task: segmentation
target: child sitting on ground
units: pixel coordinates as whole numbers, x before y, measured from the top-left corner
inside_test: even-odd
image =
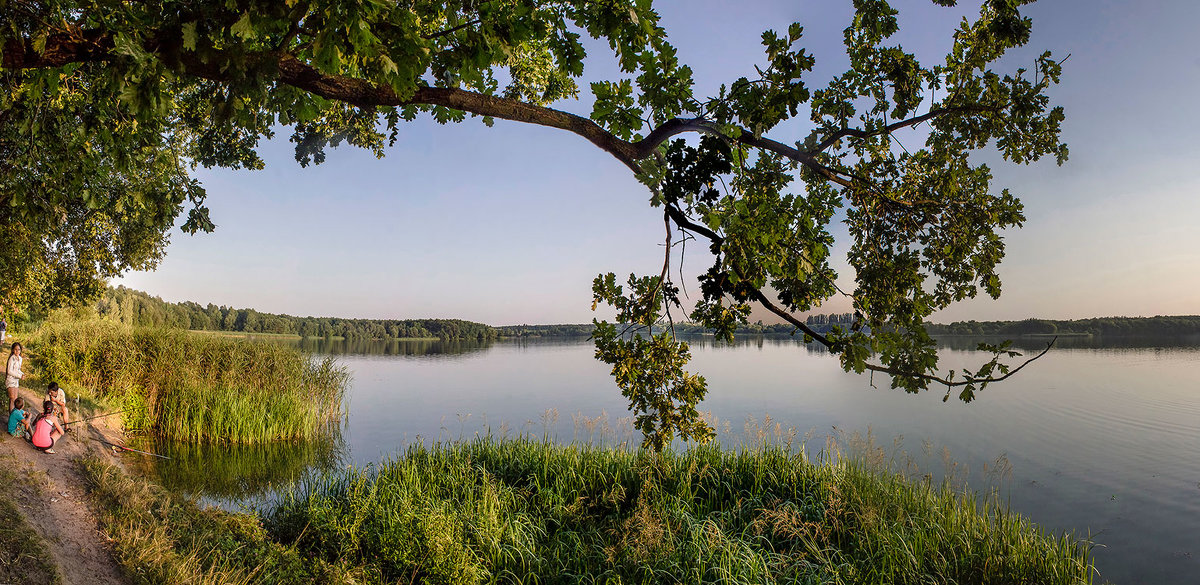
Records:
[[[54,411],[54,403],[47,399],[43,404],[43,412],[35,420],[33,424],[32,441],[33,446],[49,454],[55,454],[53,448],[55,441],[63,435],[62,427],[57,422]]]
[[[29,421],[29,415],[23,410],[24,402],[23,398],[18,397],[14,401],[14,409],[9,415],[7,430],[9,434],[15,437],[25,437],[31,434],[31,427]]]
[[[54,403],[55,414],[62,421],[64,432],[70,423],[69,413],[66,405],[67,401],[65,391],[55,382],[50,382],[48,386],[46,399]]]

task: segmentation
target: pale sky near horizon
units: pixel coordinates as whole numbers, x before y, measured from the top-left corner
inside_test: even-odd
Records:
[[[260,149],[268,164],[264,171],[199,170],[218,230],[193,237],[176,231],[157,271],[131,274],[114,281],[172,301],[192,300],[287,314],[377,318],[461,318],[493,324],[590,322],[590,283],[598,272],[655,274],[661,266],[662,215],[647,204],[649,194],[618,161],[578,137],[561,131],[499,121],[489,130],[476,119],[442,127],[425,117],[406,126],[383,160],[349,147],[329,151],[326,164],[304,169],[294,162],[286,131]],[[1006,68],[1030,67],[1043,49],[1069,58],[1052,99],[1066,108],[1063,136],[1072,154],[1063,168],[1048,161],[1018,167],[985,155],[995,174],[994,189],[1009,188],[1026,203],[1026,226],[1004,233],[1009,250],[1000,270],[1005,290],[999,301],[983,297],[934,314],[934,321],[1200,314],[1200,140],[1200,113],[1200,44],[1193,26],[1200,21],[1200,1],[1043,0],[1024,9],[1035,21],[1030,44],[1006,58]],[[783,32],[793,20],[805,24],[805,44],[818,60],[809,85],[815,88],[844,67],[840,35],[850,15],[850,0],[732,2],[716,0],[658,1],[664,24],[683,61],[693,68],[700,96],[753,71],[752,64],[764,62],[758,36],[769,27]],[[958,16],[977,11],[977,1],[946,10],[926,0],[895,1],[902,14],[898,42],[927,62],[943,57]],[[617,77],[605,58],[589,64],[588,80]],[[786,143],[802,138],[808,126],[795,125],[770,135]],[[587,115],[590,99],[556,104],[557,108]],[[706,257],[688,254],[686,274],[706,269]],[[852,289],[852,272],[841,264],[843,289]],[[845,311],[845,303],[834,302],[822,310]]]

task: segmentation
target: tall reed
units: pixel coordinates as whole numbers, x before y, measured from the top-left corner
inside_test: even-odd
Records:
[[[182,330],[138,328],[100,320],[45,324],[33,341],[35,361],[45,376],[99,397],[114,399],[122,407],[137,410],[125,418],[127,428],[147,430],[160,437],[186,441],[247,443],[316,437],[339,418],[349,374],[331,358],[317,360],[297,349],[280,344],[192,334]]]
[[[271,537],[315,558],[348,563],[383,582],[474,583],[647,583],[651,582],[1065,584],[1091,583],[1093,574],[1086,545],[1069,536],[1053,537],[989,498],[981,502],[945,486],[932,486],[851,460],[832,458],[812,463],[799,451],[766,444],[734,452],[712,445],[659,455],[641,451],[490,437],[463,443],[411,446],[402,456],[362,470],[350,470],[311,479],[264,516]]]

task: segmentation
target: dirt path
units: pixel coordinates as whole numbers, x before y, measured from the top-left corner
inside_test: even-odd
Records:
[[[66,585],[92,585],[123,584],[128,582],[112,556],[105,537],[99,530],[96,518],[87,505],[84,481],[76,461],[89,453],[104,457],[116,457],[105,445],[87,437],[96,437],[119,443],[121,436],[114,423],[117,416],[71,425],[71,432],[56,443],[53,455],[40,452],[24,441],[0,432],[0,465],[12,461],[11,470],[26,480],[5,488],[30,524],[46,542],[63,576]],[[31,412],[38,412],[44,394],[21,389],[27,405],[38,404],[35,408],[26,408]]]

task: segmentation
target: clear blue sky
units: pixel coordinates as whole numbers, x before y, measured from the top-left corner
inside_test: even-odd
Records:
[[[407,126],[383,160],[349,147],[331,151],[325,164],[304,169],[294,162],[286,134],[261,148],[268,165],[264,171],[201,170],[197,173],[208,189],[216,233],[190,237],[177,231],[157,271],[129,274],[116,282],[174,301],[193,300],[290,314],[380,318],[455,317],[495,324],[585,322],[590,320],[590,282],[598,272],[655,273],[661,265],[662,213],[647,206],[648,193],[623,166],[576,135],[501,121],[489,130],[476,120],[446,127],[423,118]],[[935,316],[935,321],[1200,313],[1200,116],[1193,105],[1200,101],[1200,3],[1193,0],[1044,0],[1025,9],[1036,25],[1030,46],[1006,58],[1009,65],[1030,67],[1042,49],[1070,56],[1053,99],[1068,110],[1063,134],[1072,158],[1061,168],[1048,161],[1027,167],[994,162],[995,188],[1009,187],[1026,203],[1025,228],[1007,232],[1008,254],[1000,269],[1005,292],[998,302],[985,297],[955,306]],[[791,21],[804,22],[806,43],[818,59],[812,86],[845,68],[839,40],[850,15],[850,0],[734,2],[716,0],[658,1],[665,25],[683,60],[694,68],[700,96],[753,70],[762,60],[759,36],[764,29],[784,30]],[[894,2],[902,10],[901,45],[928,61],[943,56],[956,20],[977,7],[939,8],[927,0]],[[615,78],[611,64],[604,57],[589,65],[588,79]],[[694,273],[707,267],[704,256],[690,254],[684,272]],[[587,114],[590,100],[556,104],[557,108]],[[771,135],[785,142],[802,138],[804,126]],[[851,287],[852,272],[841,269],[844,288]]]

